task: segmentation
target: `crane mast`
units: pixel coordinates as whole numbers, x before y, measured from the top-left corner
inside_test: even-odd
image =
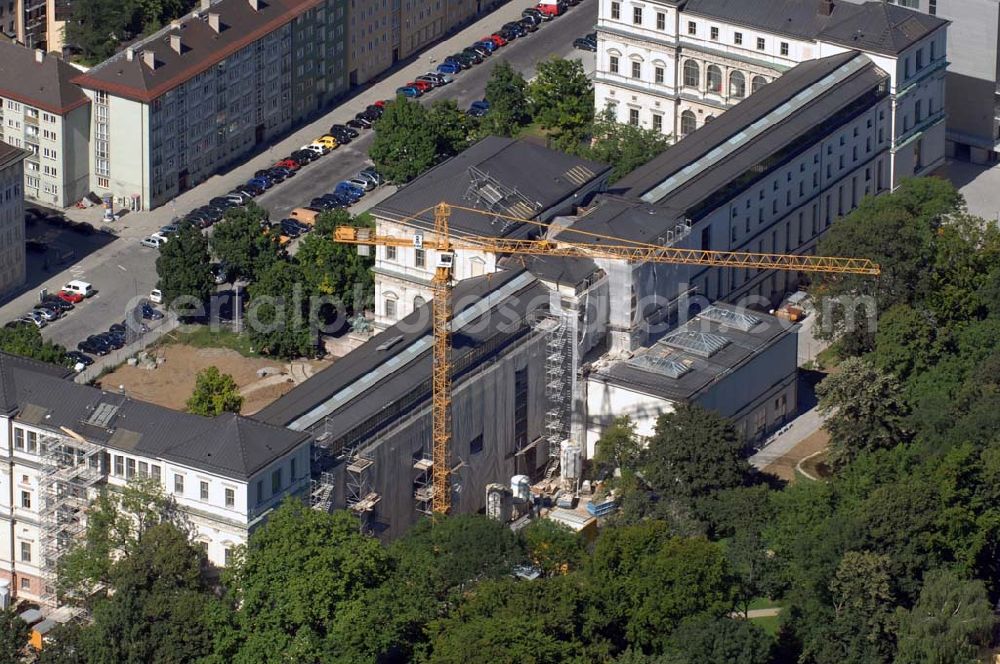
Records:
[[[432,295],[433,355],[432,378],[432,467],[433,488],[432,509],[435,514],[447,514],[451,507],[451,411],[452,389],[451,339],[451,292],[455,250],[483,251],[501,254],[621,259],[626,261],[755,269],[772,269],[833,274],[851,274],[877,276],[881,268],[869,259],[691,249],[632,243],[611,238],[595,238],[588,242],[570,242],[545,239],[508,239],[464,235],[453,239],[449,232],[449,220],[453,206],[442,202],[434,207],[434,237],[425,239],[418,228],[412,238],[377,234],[368,229],[346,226],[335,228],[335,241],[362,246],[413,247],[438,252],[438,259],[431,285]],[[489,216],[491,213],[463,207],[463,209]]]

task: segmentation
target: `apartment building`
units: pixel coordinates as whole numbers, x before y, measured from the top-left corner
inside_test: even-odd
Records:
[[[286,496],[309,493],[310,437],[232,414],[206,418],[175,411],[70,381],[65,369],[0,352],[0,577],[9,579],[19,597],[52,604],[58,559],[84,530],[86,508],[100,490],[122,486],[132,478],[146,477],[158,481],[191,527],[195,541],[203,546],[211,563],[226,565],[234,547],[246,542],[248,536]]]
[[[454,236],[511,237],[543,233],[544,225],[559,215],[570,213],[604,186],[611,166],[571,156],[531,142],[498,137],[488,137],[417,178],[371,210],[379,233],[400,237],[433,238],[434,206],[443,201],[456,205],[484,210],[487,215],[453,208],[448,227]],[[431,283],[437,264],[438,252],[423,249],[415,244],[413,248],[377,247],[375,257],[375,325],[379,330],[393,325],[431,299]],[[455,251],[453,270],[456,281],[496,272],[496,255],[491,252],[464,250]],[[537,221],[537,224],[518,222],[515,218]]]
[[[64,45],[64,29],[66,21],[70,20],[72,0],[0,0],[0,32],[10,39],[28,47],[55,52],[61,51]]]
[[[595,101],[598,111],[610,107],[619,121],[683,137],[716,118],[799,63],[851,50],[863,51],[890,76],[892,135],[890,177],[894,187],[902,177],[927,173],[942,163],[945,155],[945,70],[947,66],[947,21],[883,2],[850,3],[839,0],[763,0],[751,3],[734,0],[601,0],[599,6],[597,67],[595,77]]]
[[[350,35],[349,69],[351,86],[368,82],[398,62],[411,56],[442,37],[502,4],[500,0],[351,0],[349,29]]]
[[[949,21],[947,51],[948,67],[946,77],[947,142],[948,156],[977,163],[994,163],[1000,151],[1000,99],[997,94],[1000,76],[1000,0],[887,0],[887,2],[920,11]]]
[[[810,254],[831,224],[854,209],[864,197],[890,190],[892,154],[892,98],[890,75],[857,50],[801,63],[768,85],[766,93],[755,94],[615,183],[609,193],[568,225],[573,230],[614,236],[626,241],[708,250]],[[722,300],[760,309],[772,308],[785,293],[795,290],[800,276],[789,272],[640,263],[594,258],[609,278],[609,319],[594,324],[607,326],[612,352],[630,352],[648,343],[679,311],[678,302],[695,295],[710,301]]]
[[[93,102],[90,189],[99,195],[111,194],[119,206],[145,211],[158,206],[244,157],[322,110],[346,90],[346,0],[203,0],[199,9],[124,50],[74,79]]]
[[[25,223],[23,189],[24,180],[23,171],[23,162],[28,152],[0,142],[0,294],[4,294],[23,285],[25,278]]]
[[[16,44],[0,42],[0,140],[26,150],[24,190],[25,197],[51,206],[66,207],[82,199],[90,190],[89,172],[90,100],[72,81],[80,72],[59,58],[40,49],[30,49]]]

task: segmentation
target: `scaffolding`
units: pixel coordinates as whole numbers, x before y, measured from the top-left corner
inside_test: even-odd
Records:
[[[328,513],[332,511],[335,485],[334,476],[332,472],[325,471],[319,473],[317,476],[311,479],[310,506],[314,509],[319,511]]]
[[[568,439],[572,404],[574,328],[571,311],[564,311],[548,319],[543,328],[546,332],[545,387],[547,408],[545,419],[545,428],[550,460],[546,472],[546,479],[550,480],[558,469],[562,442]]]
[[[372,526],[375,519],[375,510],[381,499],[381,495],[374,491],[373,486],[374,460],[362,454],[356,448],[347,454],[347,464],[345,470],[346,507],[359,517],[362,532],[372,533]]]
[[[41,571],[43,579],[41,602],[51,607],[57,605],[56,586],[59,560],[82,536],[86,528],[86,513],[90,503],[96,496],[97,487],[104,477],[101,466],[102,448],[79,437],[44,435],[40,441],[41,463],[39,482],[40,507]]]
[[[470,183],[464,198],[478,208],[491,213],[491,224],[501,224],[500,235],[504,235],[512,223],[511,217],[518,217],[524,219],[532,219],[542,208],[541,204],[528,198],[514,187],[509,187],[484,171],[474,166],[469,166],[468,173]]]
[[[433,468],[433,460],[422,453],[422,452],[414,458],[412,467],[415,472],[415,477],[413,482],[415,507],[417,511],[428,515],[432,513],[432,500],[434,495],[432,470]]]

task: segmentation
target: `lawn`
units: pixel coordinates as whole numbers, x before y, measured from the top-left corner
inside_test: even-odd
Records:
[[[751,619],[751,622],[762,628],[765,631],[772,636],[777,636],[780,620],[780,616],[767,616],[758,618]]]
[[[167,344],[171,343],[182,344],[198,348],[224,348],[233,350],[246,357],[258,357],[259,355],[252,350],[249,339],[246,335],[239,335],[227,329],[213,329],[209,326],[200,325],[194,326],[184,326],[185,331],[176,330],[165,336],[162,343]]]

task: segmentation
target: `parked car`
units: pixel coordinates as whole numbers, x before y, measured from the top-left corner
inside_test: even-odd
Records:
[[[397,88],[396,95],[401,95],[408,98],[417,98],[422,96],[423,92],[419,88],[411,86],[404,86]]]
[[[499,48],[497,44],[490,39],[486,39],[474,43],[472,46],[474,49],[480,47],[484,49],[489,56]]]
[[[574,48],[592,52],[596,52],[597,48],[596,38],[592,41],[589,34],[587,36],[576,38],[573,43]]]
[[[470,57],[463,53],[457,53],[446,57],[442,62],[446,64],[456,64],[463,69],[470,69],[473,63]]]
[[[112,348],[102,340],[98,339],[97,335],[91,335],[91,336],[77,344],[77,350],[82,352],[100,356],[107,355]]]
[[[66,357],[71,368],[75,368],[79,365],[83,365],[84,367],[92,365],[94,361],[92,357],[76,350],[71,350],[66,352]]]
[[[319,137],[314,142],[324,147],[327,151],[335,149],[340,146],[337,140],[334,136],[329,134],[324,135]]]
[[[39,329],[44,327],[48,324],[42,315],[34,311],[31,311],[19,317],[16,321],[28,324],[32,324]]]
[[[233,203],[236,208],[243,205],[251,199],[249,197],[240,193],[231,192],[223,197]]]
[[[275,163],[273,167],[281,167],[286,169],[290,171],[297,171],[301,166],[298,161],[290,157],[288,157]]]
[[[105,342],[112,350],[117,350],[125,346],[125,339],[124,334],[119,334],[111,332],[105,332],[95,336],[105,341]]]
[[[163,319],[163,313],[157,309],[149,302],[144,301],[140,306],[140,313],[144,319],[155,320]]]
[[[337,185],[333,192],[333,195],[347,200],[351,204],[355,203],[363,197],[364,191],[345,181],[343,181]]]
[[[494,33],[486,38],[492,40],[496,46],[501,47],[507,45],[508,41],[507,39],[503,37],[498,33]]]
[[[295,171],[292,170],[285,167],[280,167],[276,166],[271,168],[270,171],[278,178],[282,179],[287,179],[295,175]]]
[[[41,298],[41,303],[51,307],[59,308],[61,311],[66,312],[74,309],[75,308],[74,304],[54,294],[48,294]]]
[[[364,179],[371,183],[375,187],[380,186],[382,183],[381,176],[374,172],[364,171],[360,171],[357,177]]]
[[[492,45],[492,42],[487,42],[488,46],[478,42],[472,44],[464,50],[478,53],[483,59],[488,58],[496,47]]]
[[[150,291],[149,297],[149,301],[155,304],[162,304],[163,300],[162,292],[158,289],[154,289]]]
[[[523,16],[520,20],[515,22],[520,25],[529,33],[537,31],[537,30],[541,23],[541,19],[533,15],[529,15],[527,16]]]
[[[473,101],[470,105],[470,111],[472,110],[481,111],[484,115],[490,110],[490,105],[488,101],[484,99]]]
[[[347,144],[354,138],[344,130],[349,130],[357,135],[358,132],[343,125],[334,125],[331,129],[330,133],[336,137],[339,144]],[[339,129],[341,127],[344,129]]]
[[[464,54],[472,60],[474,64],[480,64],[485,60],[485,56],[477,50],[470,47],[463,50],[462,53]]]
[[[333,200],[329,199],[323,196],[312,198],[308,206],[310,207],[325,211],[338,207],[337,202]]]
[[[342,124],[335,124],[330,127],[330,133],[336,136],[339,134],[343,134],[351,138],[355,138],[359,136],[359,132]]]
[[[156,236],[147,236],[140,241],[140,245],[147,247],[157,249],[161,248],[167,242],[164,238]]]
[[[62,291],[79,294],[81,298],[88,298],[97,293],[90,283],[79,280],[71,280],[63,286]]]
[[[230,200],[224,197],[214,197],[208,201],[208,205],[219,208],[225,210],[233,207],[237,207],[237,204]]]
[[[38,303],[31,312],[39,315],[47,322],[52,322],[58,319],[62,316],[61,310],[46,305],[42,303]]]
[[[316,158],[322,156],[326,153],[321,145],[314,143],[307,144],[309,145],[302,146],[301,150],[308,150],[314,154]]]
[[[83,301],[85,296],[81,293],[72,290],[62,289],[55,294],[56,297],[66,302],[74,305]]]
[[[316,159],[315,153],[310,150],[298,149],[291,153],[290,157],[296,161],[301,165],[304,165]]]
[[[429,72],[418,78],[418,79],[426,77],[436,82],[437,85],[447,85],[454,81],[453,76],[438,72]]]
[[[503,25],[501,29],[514,35],[518,38],[527,36],[527,31],[519,22],[513,21]]]
[[[312,225],[304,222],[297,219],[291,218],[286,218],[281,221],[282,224],[287,223],[289,226],[297,228],[300,234],[305,234],[312,231]]]
[[[362,191],[366,192],[370,191],[374,189],[376,185],[369,180],[358,176],[353,178],[349,178],[347,181],[348,183],[360,188]]]
[[[526,16],[531,15],[537,16],[540,20],[545,21],[549,21],[555,18],[555,16],[549,13],[543,12],[537,7],[529,7],[522,11],[522,16]]]
[[[450,75],[458,74],[462,68],[461,64],[456,61],[446,61],[448,62],[443,62],[437,65],[436,70],[440,73]]]

